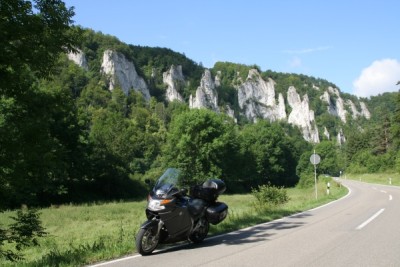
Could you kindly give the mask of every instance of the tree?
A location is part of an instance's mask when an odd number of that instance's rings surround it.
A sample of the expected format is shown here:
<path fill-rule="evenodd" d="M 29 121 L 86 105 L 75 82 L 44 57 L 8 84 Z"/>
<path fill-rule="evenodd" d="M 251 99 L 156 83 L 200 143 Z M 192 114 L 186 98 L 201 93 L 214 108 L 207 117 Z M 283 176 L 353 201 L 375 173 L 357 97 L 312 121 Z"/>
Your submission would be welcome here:
<path fill-rule="evenodd" d="M 391 133 L 392 132 L 393 145 L 393 149 L 398 151 L 400 148 L 400 89 L 397 93 L 396 106 L 393 118 Z M 400 80 L 397 84 L 398 85 L 400 84 Z"/>
<path fill-rule="evenodd" d="M 218 114 L 212 111 L 204 109 L 195 109 L 180 114 L 174 117 L 170 125 L 167 137 L 167 142 L 163 153 L 165 165 L 176 167 L 182 170 L 189 183 L 201 182 L 210 177 L 217 177 L 226 180 L 233 180 L 235 160 L 238 149 L 236 133 L 234 125 L 231 119 L 224 115 Z"/>
<path fill-rule="evenodd" d="M 289 186 L 293 185 L 297 182 L 297 178 L 295 172 L 296 161 L 294 157 L 294 148 L 285 135 L 281 127 L 275 123 L 271 124 L 263 120 L 261 120 L 255 124 L 246 125 L 240 133 L 240 140 L 242 155 L 243 176 L 247 178 L 248 186 L 257 186 L 268 182 L 274 185 L 282 185 Z"/>
<path fill-rule="evenodd" d="M 47 188 L 43 188 L 43 179 L 53 179 L 58 173 L 59 164 L 54 164 L 53 157 L 58 157 L 64 153 L 59 151 L 60 138 L 53 127 L 57 118 L 53 116 L 51 102 L 57 95 L 39 87 L 39 79 L 46 78 L 52 72 L 61 52 L 73 50 L 76 43 L 77 33 L 70 30 L 71 18 L 74 14 L 73 8 L 66 8 L 64 2 L 57 0 L 35 0 L 33 9 L 32 1 L 16 0 L 1 0 L 0 5 L 0 31 L 3 35 L 0 39 L 0 175 L 1 184 L 0 189 L 0 211 L 5 208 L 19 206 L 24 203 L 29 204 L 37 203 L 40 192 L 44 192 Z M 6 251 L 2 248 L 4 240 L 17 244 L 17 251 L 20 244 L 27 245 L 42 233 L 38 227 L 38 218 L 36 212 L 31 212 L 26 216 L 18 216 L 13 219 L 17 222 L 8 229 L 0 228 L 0 255 L 5 256 L 11 260 L 17 259 L 15 251 Z"/>

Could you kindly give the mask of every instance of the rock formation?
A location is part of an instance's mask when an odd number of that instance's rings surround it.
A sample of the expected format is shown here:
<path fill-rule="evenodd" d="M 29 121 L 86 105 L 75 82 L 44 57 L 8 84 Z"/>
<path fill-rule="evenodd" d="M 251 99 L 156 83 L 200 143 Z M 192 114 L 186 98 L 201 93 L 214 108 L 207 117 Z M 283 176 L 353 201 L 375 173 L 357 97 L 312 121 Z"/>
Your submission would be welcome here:
<path fill-rule="evenodd" d="M 295 87 L 291 86 L 288 90 L 287 100 L 292 110 L 289 115 L 288 120 L 289 123 L 298 126 L 302 131 L 304 139 L 310 142 L 316 143 L 320 142 L 318 129 L 316 125 L 314 115 L 314 111 L 309 109 L 309 100 L 307 94 L 303 96 L 303 100 L 300 99 L 300 95 L 296 91 Z"/>
<path fill-rule="evenodd" d="M 200 82 L 200 86 L 196 90 L 195 96 L 190 95 L 189 104 L 189 108 L 207 108 L 217 112 L 219 112 L 218 101 L 218 97 L 217 93 L 215 89 L 215 84 L 212 77 L 210 70 L 206 69 L 204 72 Z"/>
<path fill-rule="evenodd" d="M 77 65 L 86 70 L 88 70 L 88 65 L 85 54 L 79 49 L 78 48 L 76 53 L 71 52 L 67 54 L 68 59 L 72 61 Z"/>
<path fill-rule="evenodd" d="M 179 94 L 178 90 L 178 86 L 180 85 L 184 85 L 185 81 L 182 71 L 182 66 L 179 65 L 177 66 L 172 65 L 169 70 L 163 73 L 163 83 L 167 85 L 166 94 L 166 99 L 170 102 L 177 100 L 182 102 L 183 101 L 183 97 Z"/>
<path fill-rule="evenodd" d="M 130 90 L 134 90 L 138 91 L 142 93 L 146 100 L 150 100 L 150 95 L 149 90 L 143 78 L 138 75 L 135 68 L 134 64 L 130 61 L 122 54 L 112 50 L 106 50 L 103 55 L 103 59 L 101 67 L 101 72 L 106 75 L 109 83 L 109 90 L 113 90 L 116 86 L 120 86 L 124 93 L 128 94 Z"/>
<path fill-rule="evenodd" d="M 285 105 L 283 95 L 279 93 L 278 104 L 276 103 L 275 94 L 274 81 L 271 79 L 264 81 L 256 69 L 249 70 L 247 80 L 238 87 L 238 102 L 240 107 L 243 111 L 245 116 L 251 121 L 255 121 L 260 118 L 265 119 L 270 121 L 285 120 L 287 116 L 285 109 Z"/>

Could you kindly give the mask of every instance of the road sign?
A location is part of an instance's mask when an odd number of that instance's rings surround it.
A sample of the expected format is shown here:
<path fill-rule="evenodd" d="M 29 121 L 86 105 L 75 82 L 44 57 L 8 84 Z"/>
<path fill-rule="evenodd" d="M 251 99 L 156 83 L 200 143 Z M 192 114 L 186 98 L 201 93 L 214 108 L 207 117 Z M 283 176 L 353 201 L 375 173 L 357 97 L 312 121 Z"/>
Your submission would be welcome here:
<path fill-rule="evenodd" d="M 319 164 L 321 159 L 319 155 L 314 153 L 315 154 L 312 154 L 310 158 L 310 162 L 314 165 L 315 165 Z"/>

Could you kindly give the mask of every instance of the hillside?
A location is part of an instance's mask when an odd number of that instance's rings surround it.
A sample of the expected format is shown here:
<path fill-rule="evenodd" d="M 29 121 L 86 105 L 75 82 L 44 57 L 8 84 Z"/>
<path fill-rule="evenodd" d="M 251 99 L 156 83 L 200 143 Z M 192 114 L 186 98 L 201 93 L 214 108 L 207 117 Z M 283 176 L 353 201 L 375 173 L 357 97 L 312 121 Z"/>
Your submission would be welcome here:
<path fill-rule="evenodd" d="M 96 33 L 90 30 L 86 30 L 84 40 L 80 48 L 80 53 L 68 55 L 70 59 L 83 68 L 89 70 L 93 76 L 98 76 L 106 78 L 109 91 L 119 85 L 127 96 L 130 90 L 139 91 L 148 100 L 153 96 L 157 101 L 166 102 L 178 101 L 186 103 L 190 108 L 207 108 L 217 112 L 226 113 L 240 123 L 254 122 L 260 119 L 288 123 L 299 128 L 305 140 L 314 143 L 318 143 L 322 140 L 336 139 L 341 143 L 346 137 L 349 124 L 362 127 L 371 116 L 366 100 L 361 101 L 357 97 L 347 94 L 342 94 L 334 84 L 325 80 L 298 74 L 280 73 L 269 70 L 262 72 L 258 66 L 247 66 L 239 64 L 224 62 L 217 62 L 214 67 L 208 70 L 181 54 L 166 48 L 152 48 L 124 44 L 114 37 Z"/>

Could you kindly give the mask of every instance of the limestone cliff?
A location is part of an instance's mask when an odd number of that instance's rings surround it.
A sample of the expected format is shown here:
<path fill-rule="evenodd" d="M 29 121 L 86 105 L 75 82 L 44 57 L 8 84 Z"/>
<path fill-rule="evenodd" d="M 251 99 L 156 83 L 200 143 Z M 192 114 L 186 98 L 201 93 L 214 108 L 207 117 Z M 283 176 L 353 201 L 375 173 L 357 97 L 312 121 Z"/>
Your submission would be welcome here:
<path fill-rule="evenodd" d="M 216 87 L 211 74 L 210 70 L 206 69 L 203 74 L 201 79 L 200 84 L 196 91 L 195 96 L 191 95 L 190 94 L 189 105 L 190 108 L 207 108 L 217 112 L 219 112 L 218 101 L 218 97 L 217 92 L 215 88 Z"/>
<path fill-rule="evenodd" d="M 287 116 L 285 109 L 285 105 L 283 95 L 279 93 L 278 99 L 278 103 L 276 103 L 275 94 L 274 81 L 271 79 L 264 81 L 258 71 L 254 69 L 249 71 L 246 81 L 239 86 L 238 87 L 238 103 L 244 114 L 250 121 L 255 121 L 258 119 L 265 119 L 270 121 L 285 120 Z"/>
<path fill-rule="evenodd" d="M 184 85 L 185 81 L 182 71 L 182 66 L 180 65 L 176 66 L 172 65 L 169 70 L 163 73 L 163 83 L 167 85 L 166 94 L 166 99 L 170 102 L 177 100 L 182 102 L 183 101 L 183 97 L 179 94 L 178 90 L 178 86 L 183 85 Z"/>
<path fill-rule="evenodd" d="M 135 68 L 134 64 L 130 61 L 122 54 L 112 50 L 105 50 L 103 56 L 101 67 L 101 72 L 107 77 L 109 84 L 109 90 L 113 90 L 116 86 L 120 86 L 125 94 L 128 94 L 130 90 L 135 90 L 142 93 L 146 100 L 150 100 L 150 95 L 149 90 L 143 78 L 138 75 Z"/>
<path fill-rule="evenodd" d="M 82 68 L 86 70 L 88 70 L 88 65 L 86 57 L 84 53 L 79 49 L 77 49 L 77 51 L 75 53 L 71 52 L 67 54 L 68 59 L 72 61 L 76 64 Z"/>
<path fill-rule="evenodd" d="M 300 96 L 297 92 L 295 87 L 291 86 L 288 90 L 287 100 L 292 110 L 289 115 L 288 120 L 289 123 L 298 126 L 302 131 L 304 139 L 310 142 L 316 143 L 320 142 L 318 129 L 315 122 L 314 111 L 309 109 L 309 100 L 307 94 L 303 96 L 303 100 L 301 100 Z"/>
<path fill-rule="evenodd" d="M 370 118 L 370 114 L 364 102 L 360 102 L 361 111 L 358 110 L 355 104 L 352 100 L 348 99 L 345 101 L 341 96 L 339 91 L 335 88 L 329 87 L 323 94 L 320 98 L 323 102 L 327 103 L 327 110 L 329 114 L 339 117 L 343 123 L 347 123 L 347 114 L 350 114 L 353 119 L 357 119 L 359 117 L 364 117 L 368 119 Z M 333 102 L 332 98 L 335 100 Z"/>

